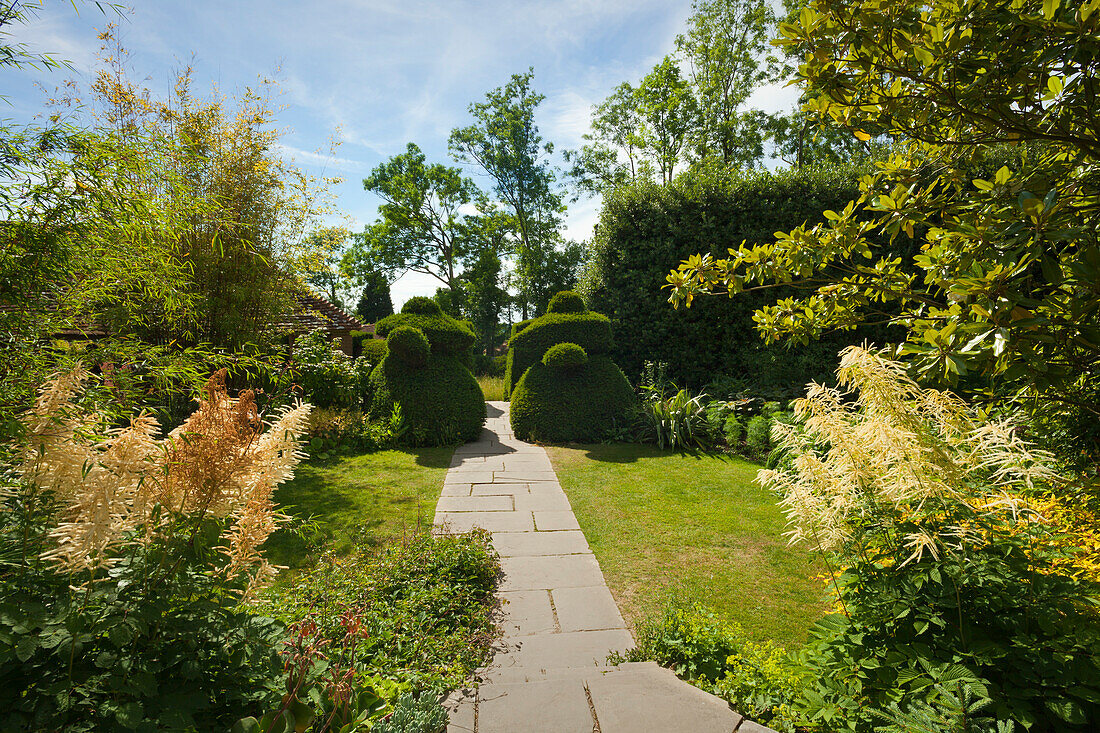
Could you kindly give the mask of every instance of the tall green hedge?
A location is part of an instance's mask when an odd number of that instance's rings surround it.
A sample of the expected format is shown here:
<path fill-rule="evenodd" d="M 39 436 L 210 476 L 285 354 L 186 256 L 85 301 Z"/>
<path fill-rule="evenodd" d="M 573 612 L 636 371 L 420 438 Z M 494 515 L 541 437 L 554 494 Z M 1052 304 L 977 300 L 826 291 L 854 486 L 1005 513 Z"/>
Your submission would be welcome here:
<path fill-rule="evenodd" d="M 505 372 L 505 397 L 509 396 L 524 373 L 532 365 L 538 362 L 549 348 L 559 343 L 568 342 L 578 344 L 590 355 L 606 354 L 613 344 L 611 322 L 607 317 L 597 313 L 573 313 L 550 313 L 533 320 L 510 339 Z"/>
<path fill-rule="evenodd" d="M 804 348 L 789 350 L 782 345 L 766 346 L 754 327 L 752 311 L 787 294 L 775 290 L 734 296 L 697 299 L 689 309 L 674 310 L 667 300 L 666 275 L 689 255 L 706 251 L 727 257 L 727 247 L 736 247 L 744 240 L 754 243 L 772 242 L 774 232 L 791 230 L 804 222 L 820 222 L 826 209 L 840 209 L 858 195 L 858 169 L 805 169 L 798 171 L 724 176 L 682 176 L 670 186 L 643 183 L 621 188 L 606 197 L 580 288 L 591 308 L 612 317 L 617 338 L 610 355 L 633 380 L 638 377 L 646 360 L 668 362 L 669 376 L 681 386 L 702 386 L 718 375 L 734 375 L 766 382 L 780 382 L 801 387 L 810 379 L 827 378 L 833 372 L 837 352 L 843 345 L 867 338 L 866 332 L 840 334 Z"/>

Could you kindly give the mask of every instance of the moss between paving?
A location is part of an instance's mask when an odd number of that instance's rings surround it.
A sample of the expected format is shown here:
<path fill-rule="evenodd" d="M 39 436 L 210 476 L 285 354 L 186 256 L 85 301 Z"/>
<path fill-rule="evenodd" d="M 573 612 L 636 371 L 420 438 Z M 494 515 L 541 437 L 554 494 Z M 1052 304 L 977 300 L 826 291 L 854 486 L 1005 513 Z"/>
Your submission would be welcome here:
<path fill-rule="evenodd" d="M 634 624 L 674 597 L 700 601 L 732 620 L 742 623 L 751 637 L 789 644 L 804 641 L 809 626 L 827 610 L 823 582 L 814 578 L 825 571 L 806 549 L 787 546 L 785 519 L 774 496 L 753 482 L 759 466 L 739 459 L 719 456 L 694 456 L 661 451 L 652 446 L 617 444 L 546 448 L 576 516 L 628 623 Z"/>

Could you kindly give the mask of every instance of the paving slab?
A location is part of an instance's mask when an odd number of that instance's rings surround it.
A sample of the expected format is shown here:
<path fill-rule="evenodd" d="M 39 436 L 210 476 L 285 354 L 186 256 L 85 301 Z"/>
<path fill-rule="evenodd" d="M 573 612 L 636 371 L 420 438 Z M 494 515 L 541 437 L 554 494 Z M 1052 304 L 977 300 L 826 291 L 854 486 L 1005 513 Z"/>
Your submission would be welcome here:
<path fill-rule="evenodd" d="M 623 629 L 589 631 L 552 633 L 505 639 L 489 669 L 489 675 L 495 669 L 506 671 L 516 668 L 526 668 L 535 672 L 552 669 L 587 669 L 591 671 L 609 668 L 607 657 L 612 652 L 624 653 L 635 645 L 629 630 Z"/>
<path fill-rule="evenodd" d="M 604 585 L 603 577 L 595 557 L 590 554 L 575 554 L 571 555 L 560 555 L 501 558 L 501 565 L 504 576 L 499 587 L 501 591 L 520 590 L 547 590 L 572 587 L 589 587 L 595 585 Z"/>
<path fill-rule="evenodd" d="M 571 507 L 564 492 L 543 492 L 533 493 L 527 491 L 514 494 L 515 510 L 520 511 L 531 511 L 539 513 L 555 511 L 567 513 L 572 515 Z M 536 513 L 536 521 L 538 524 L 538 517 Z M 537 524 L 537 528 L 543 528 Z"/>
<path fill-rule="evenodd" d="M 516 557 L 575 554 L 589 554 L 590 550 L 582 531 L 562 531 L 560 532 L 519 532 L 493 533 L 492 540 L 494 547 L 502 557 Z"/>
<path fill-rule="evenodd" d="M 494 481 L 494 471 L 450 471 L 449 469 L 444 481 L 444 486 L 456 484 L 491 483 Z"/>
<path fill-rule="evenodd" d="M 557 478 L 556 473 L 552 470 L 544 471 L 508 470 L 494 471 L 494 480 L 500 481 L 533 482 L 557 482 Z"/>
<path fill-rule="evenodd" d="M 533 511 L 535 527 L 537 531 L 580 530 L 579 524 L 572 511 Z"/>
<path fill-rule="evenodd" d="M 496 496 L 503 495 L 508 495 L 517 496 L 530 494 L 529 485 L 524 483 L 479 483 L 471 485 L 471 495 L 477 496 L 492 495 Z"/>
<path fill-rule="evenodd" d="M 571 680 L 550 680 L 538 682 L 483 686 L 479 689 L 477 733 L 565 732 L 572 733 L 591 733 L 595 728 L 583 686 Z"/>
<path fill-rule="evenodd" d="M 569 588 L 555 588 L 550 593 L 553 600 L 554 610 L 561 632 L 625 628 L 625 623 L 613 598 L 606 585 L 602 584 L 597 586 Z"/>
<path fill-rule="evenodd" d="M 441 497 L 437 503 L 435 511 L 449 513 L 476 512 L 482 511 L 489 512 L 515 512 L 514 500 L 512 496 L 491 496 Z"/>
<path fill-rule="evenodd" d="M 527 636 L 542 633 L 555 633 L 558 629 L 549 591 L 536 590 L 532 591 L 514 591 L 498 593 L 498 597 L 501 601 L 501 611 L 502 619 L 500 624 L 504 638 Z"/>
<path fill-rule="evenodd" d="M 666 733 L 670 731 L 691 731 L 701 733 L 732 733 L 743 719 L 723 701 L 678 679 L 670 671 L 654 665 L 648 670 L 633 669 L 628 673 L 620 672 L 591 676 L 586 680 L 601 733 Z"/>
<path fill-rule="evenodd" d="M 444 513 L 437 512 L 433 524 L 441 527 L 444 532 L 452 534 L 468 532 L 475 528 L 479 528 L 494 532 L 533 532 L 534 528 L 531 514 L 526 512 L 478 512 Z"/>

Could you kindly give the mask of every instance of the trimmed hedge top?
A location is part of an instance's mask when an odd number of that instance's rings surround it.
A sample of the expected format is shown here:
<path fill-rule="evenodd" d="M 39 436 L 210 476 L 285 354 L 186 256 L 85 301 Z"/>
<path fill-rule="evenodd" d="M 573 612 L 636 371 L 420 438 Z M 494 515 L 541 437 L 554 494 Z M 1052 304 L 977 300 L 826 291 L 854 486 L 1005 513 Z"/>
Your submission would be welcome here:
<path fill-rule="evenodd" d="M 587 309 L 583 299 L 580 295 L 572 291 L 561 291 L 553 296 L 549 302 L 548 313 L 585 313 Z"/>
<path fill-rule="evenodd" d="M 565 369 L 573 368 L 583 365 L 588 362 L 588 356 L 584 349 L 575 343 L 560 343 L 548 349 L 542 359 L 542 363 L 549 367 Z"/>
<path fill-rule="evenodd" d="M 573 343 L 578 345 L 590 356 L 607 353 L 613 344 L 610 319 L 596 312 L 581 313 L 549 313 L 534 320 L 510 339 L 505 378 L 505 393 L 510 395 L 525 371 L 535 363 L 539 363 L 548 349 L 560 343 Z"/>
<path fill-rule="evenodd" d="M 422 296 L 415 296 L 406 301 L 401 310 L 401 313 L 424 315 L 442 315 L 442 310 L 438 303 L 430 298 Z"/>
<path fill-rule="evenodd" d="M 412 326 L 399 326 L 391 331 L 387 339 L 387 345 L 389 352 L 411 367 L 416 368 L 424 366 L 429 360 L 431 353 L 430 344 L 422 331 Z"/>
<path fill-rule="evenodd" d="M 418 297 L 409 300 L 403 307 L 401 313 L 391 315 L 377 322 L 375 327 L 377 335 L 388 336 L 396 327 L 407 326 L 419 329 L 427 339 L 433 351 L 458 355 L 468 350 L 473 344 L 476 338 L 472 329 L 467 325 L 442 312 L 437 303 L 428 298 Z"/>

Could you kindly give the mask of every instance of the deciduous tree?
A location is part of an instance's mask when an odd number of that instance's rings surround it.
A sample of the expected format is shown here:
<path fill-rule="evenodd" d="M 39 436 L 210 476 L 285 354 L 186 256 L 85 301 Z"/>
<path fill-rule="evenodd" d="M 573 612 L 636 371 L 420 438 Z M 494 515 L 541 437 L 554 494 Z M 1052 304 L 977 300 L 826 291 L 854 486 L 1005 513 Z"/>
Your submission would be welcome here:
<path fill-rule="evenodd" d="M 1100 369 L 1100 112 L 1096 105 L 1100 18 L 1100 0 L 1063 6 L 1056 0 L 1027 0 L 1006 4 L 983 0 L 939 3 L 815 0 L 791 23 L 782 25 L 783 41 L 809 49 L 798 76 L 825 94 L 811 100 L 812 107 L 866 139 L 875 125 L 901 140 L 892 156 L 861 183 L 862 195 L 815 227 L 801 226 L 771 242 L 733 244 L 728 260 L 693 256 L 669 276 L 674 304 L 687 304 L 700 293 L 737 293 L 783 284 L 800 286 L 806 293 L 759 310 L 756 321 L 766 338 L 803 342 L 825 331 L 883 318 L 906 327 L 909 336 L 900 348 L 925 379 L 1015 387 L 1044 401 L 1100 415 L 1095 383 Z M 915 256 L 899 257 L 899 244 L 916 237 L 920 246 Z M 997 145 L 1013 146 L 995 164 Z"/>
<path fill-rule="evenodd" d="M 507 84 L 487 93 L 485 102 L 470 104 L 469 111 L 474 120 L 473 124 L 452 131 L 449 142 L 452 153 L 458 160 L 478 165 L 493 181 L 495 197 L 507 208 L 517 235 L 514 281 L 519 293 L 519 303 L 525 318 L 535 301 L 531 295 L 544 274 L 538 269 L 558 241 L 557 233 L 564 208 L 548 158 L 554 146 L 542 139 L 534 119 L 535 111 L 545 97 L 532 89 L 533 69 L 524 74 L 514 74 Z"/>

